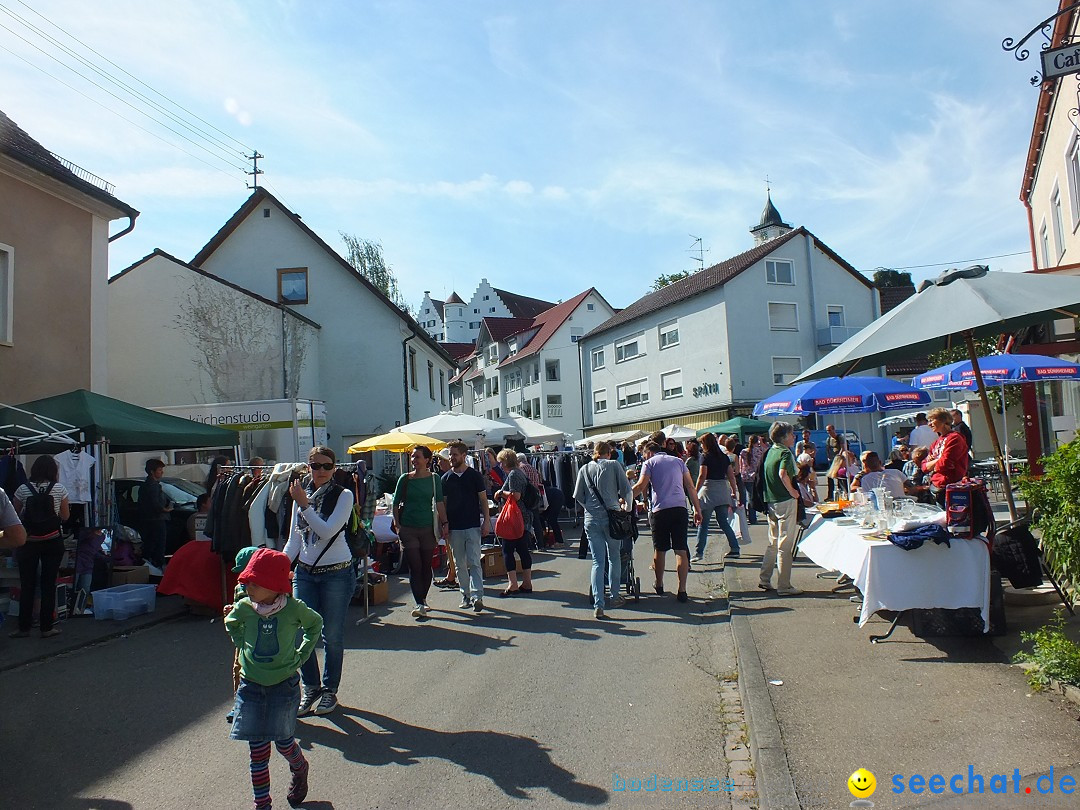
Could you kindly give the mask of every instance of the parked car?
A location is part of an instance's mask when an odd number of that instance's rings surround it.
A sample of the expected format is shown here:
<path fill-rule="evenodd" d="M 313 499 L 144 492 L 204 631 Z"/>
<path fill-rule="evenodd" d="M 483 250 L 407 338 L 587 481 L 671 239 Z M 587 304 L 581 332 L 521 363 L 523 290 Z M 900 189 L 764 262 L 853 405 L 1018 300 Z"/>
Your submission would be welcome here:
<path fill-rule="evenodd" d="M 166 541 L 166 554 L 171 554 L 188 541 L 187 530 L 188 518 L 197 511 L 196 504 L 197 497 L 206 491 L 203 487 L 181 478 L 166 477 L 161 480 L 162 489 L 174 508 L 169 514 Z M 122 478 L 113 480 L 119 523 L 139 531 L 141 529 L 137 503 L 139 494 L 139 487 L 146 478 Z"/>
<path fill-rule="evenodd" d="M 825 471 L 829 466 L 826 449 L 826 443 L 829 433 L 825 430 L 812 430 L 810 439 L 816 444 L 815 461 L 815 471 Z M 851 430 L 842 430 L 838 428 L 837 433 L 846 437 L 848 445 L 848 449 L 858 457 L 864 448 L 857 433 Z M 796 443 L 802 438 L 802 430 L 796 430 Z"/>

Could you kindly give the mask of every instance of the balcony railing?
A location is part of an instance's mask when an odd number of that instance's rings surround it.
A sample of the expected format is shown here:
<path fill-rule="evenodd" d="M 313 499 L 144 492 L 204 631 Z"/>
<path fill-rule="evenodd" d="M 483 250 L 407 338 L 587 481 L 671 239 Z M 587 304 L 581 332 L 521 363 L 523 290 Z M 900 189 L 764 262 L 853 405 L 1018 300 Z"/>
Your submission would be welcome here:
<path fill-rule="evenodd" d="M 838 346 L 852 336 L 859 332 L 864 327 L 834 326 L 828 326 L 818 329 L 817 341 L 818 347 L 834 346 Z"/>
<path fill-rule="evenodd" d="M 547 417 L 562 417 L 562 404 L 547 404 Z"/>

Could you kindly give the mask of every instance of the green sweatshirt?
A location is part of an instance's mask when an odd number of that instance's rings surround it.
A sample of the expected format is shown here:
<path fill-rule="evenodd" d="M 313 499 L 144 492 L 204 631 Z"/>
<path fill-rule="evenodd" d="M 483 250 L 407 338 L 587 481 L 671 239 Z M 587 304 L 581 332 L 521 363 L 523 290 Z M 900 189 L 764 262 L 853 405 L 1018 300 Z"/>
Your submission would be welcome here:
<path fill-rule="evenodd" d="M 290 595 L 283 609 L 269 618 L 260 618 L 248 596 L 238 600 L 225 620 L 225 627 L 238 651 L 242 678 L 266 686 L 275 685 L 292 676 L 312 652 L 320 636 L 323 625 L 322 617 L 300 600 Z M 295 647 L 297 629 L 303 629 L 303 642 L 299 648 Z"/>

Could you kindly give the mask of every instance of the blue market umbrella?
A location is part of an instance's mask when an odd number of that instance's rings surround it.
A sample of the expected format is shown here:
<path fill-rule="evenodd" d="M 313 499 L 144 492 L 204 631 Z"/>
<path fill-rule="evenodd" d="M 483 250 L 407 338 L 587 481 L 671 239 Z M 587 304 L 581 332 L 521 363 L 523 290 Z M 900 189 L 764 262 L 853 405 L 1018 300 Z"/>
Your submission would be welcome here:
<path fill-rule="evenodd" d="M 931 401 L 930 395 L 905 384 L 883 377 L 854 377 L 832 377 L 800 383 L 763 400 L 754 407 L 753 416 L 788 414 L 798 415 L 812 413 L 845 414 L 908 409 L 926 404 Z"/>
<path fill-rule="evenodd" d="M 985 381 L 999 384 L 1036 382 L 1048 380 L 1080 380 L 1080 365 L 1058 358 L 1040 355 L 1014 354 L 1002 354 L 978 358 L 979 369 Z M 977 383 L 973 364 L 969 359 L 930 370 L 914 379 L 915 387 L 923 389 L 977 389 Z"/>

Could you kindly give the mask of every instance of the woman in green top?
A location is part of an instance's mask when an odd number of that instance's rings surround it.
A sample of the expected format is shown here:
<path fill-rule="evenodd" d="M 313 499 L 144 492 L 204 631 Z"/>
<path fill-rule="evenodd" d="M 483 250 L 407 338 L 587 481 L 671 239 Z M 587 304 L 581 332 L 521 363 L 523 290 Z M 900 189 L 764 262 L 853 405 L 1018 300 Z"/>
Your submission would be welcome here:
<path fill-rule="evenodd" d="M 432 558 L 438 543 L 437 536 L 445 539 L 449 535 L 441 478 L 430 471 L 432 452 L 428 447 L 420 445 L 413 450 L 411 456 L 412 471 L 400 477 L 395 488 L 391 529 L 399 535 L 409 567 L 410 584 L 416 605 L 412 612 L 413 617 L 423 619 L 429 610 L 426 602 L 432 579 Z"/>

